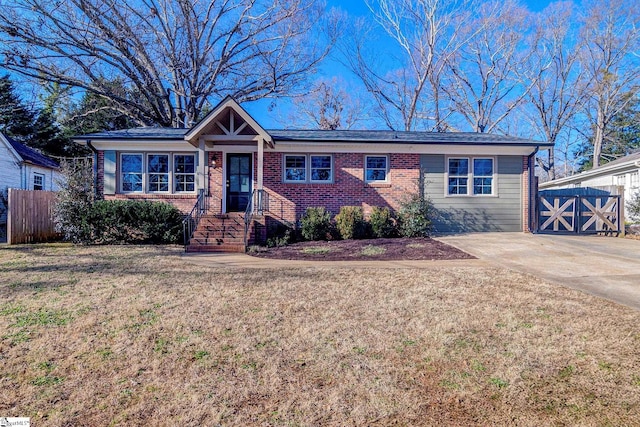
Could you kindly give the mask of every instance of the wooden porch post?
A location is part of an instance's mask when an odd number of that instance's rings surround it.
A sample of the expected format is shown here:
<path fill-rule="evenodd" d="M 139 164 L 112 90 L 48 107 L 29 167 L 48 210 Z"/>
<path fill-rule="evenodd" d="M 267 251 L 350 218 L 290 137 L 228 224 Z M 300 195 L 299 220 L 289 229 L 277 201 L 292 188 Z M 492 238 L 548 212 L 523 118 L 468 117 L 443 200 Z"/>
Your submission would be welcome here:
<path fill-rule="evenodd" d="M 206 155 L 205 146 L 205 138 L 199 138 L 198 164 L 197 173 L 197 190 L 205 190 L 206 195 L 208 185 L 207 174 L 206 172 L 208 167 L 207 162 L 208 160 Z"/>
<path fill-rule="evenodd" d="M 258 161 L 257 170 L 257 189 L 262 191 L 263 187 L 264 157 L 264 147 L 265 141 L 260 137 L 257 143 L 258 145 L 258 150 L 257 163 Z"/>

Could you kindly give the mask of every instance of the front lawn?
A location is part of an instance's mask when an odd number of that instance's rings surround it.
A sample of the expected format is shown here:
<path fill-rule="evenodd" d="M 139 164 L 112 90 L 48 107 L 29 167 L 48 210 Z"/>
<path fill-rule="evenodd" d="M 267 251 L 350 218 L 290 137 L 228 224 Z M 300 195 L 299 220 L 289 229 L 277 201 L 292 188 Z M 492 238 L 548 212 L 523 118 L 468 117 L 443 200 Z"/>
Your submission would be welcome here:
<path fill-rule="evenodd" d="M 0 247 L 0 416 L 28 416 L 36 426 L 87 425 L 492 425 L 635 425 L 640 423 L 640 312 L 503 269 L 445 265 L 421 269 L 334 268 L 322 264 L 317 268 L 268 269 L 219 269 L 191 264 L 178 247 L 79 247 L 64 245 Z"/>

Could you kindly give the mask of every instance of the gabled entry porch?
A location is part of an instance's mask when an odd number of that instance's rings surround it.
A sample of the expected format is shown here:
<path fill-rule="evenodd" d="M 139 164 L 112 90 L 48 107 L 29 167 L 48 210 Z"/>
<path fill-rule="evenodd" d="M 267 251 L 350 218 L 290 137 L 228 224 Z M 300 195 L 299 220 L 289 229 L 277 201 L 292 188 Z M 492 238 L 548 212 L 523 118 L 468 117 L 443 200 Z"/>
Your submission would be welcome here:
<path fill-rule="evenodd" d="M 253 214 L 262 210 L 264 163 L 264 149 L 273 148 L 273 142 L 269 134 L 256 123 L 254 119 L 235 102 L 232 98 L 228 97 L 212 111 L 183 138 L 198 149 L 197 186 L 199 197 L 192 211 L 185 222 L 185 240 L 188 250 L 199 251 L 244 251 L 247 244 L 253 240 Z"/>

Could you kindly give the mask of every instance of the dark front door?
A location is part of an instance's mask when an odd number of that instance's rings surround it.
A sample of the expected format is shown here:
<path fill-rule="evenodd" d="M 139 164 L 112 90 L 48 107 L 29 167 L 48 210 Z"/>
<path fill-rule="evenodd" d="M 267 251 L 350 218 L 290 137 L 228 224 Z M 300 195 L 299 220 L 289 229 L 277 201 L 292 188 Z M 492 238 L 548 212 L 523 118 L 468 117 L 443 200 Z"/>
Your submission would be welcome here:
<path fill-rule="evenodd" d="M 252 175 L 251 154 L 227 154 L 227 170 L 226 193 L 227 211 L 232 212 L 245 211 L 252 192 Z"/>

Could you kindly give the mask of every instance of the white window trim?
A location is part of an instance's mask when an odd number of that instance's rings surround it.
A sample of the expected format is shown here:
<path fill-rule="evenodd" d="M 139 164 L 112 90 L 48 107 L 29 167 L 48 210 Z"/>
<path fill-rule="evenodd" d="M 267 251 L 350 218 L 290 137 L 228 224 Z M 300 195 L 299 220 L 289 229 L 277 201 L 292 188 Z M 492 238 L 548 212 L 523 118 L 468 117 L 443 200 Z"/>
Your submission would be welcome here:
<path fill-rule="evenodd" d="M 282 182 L 289 184 L 333 184 L 335 174 L 334 157 L 332 154 L 324 153 L 283 153 L 282 160 Z M 330 176 L 329 180 L 313 180 L 311 172 L 311 157 L 330 157 Z M 287 157 L 305 157 L 305 180 L 288 180 L 286 172 L 287 171 L 286 162 Z"/>
<path fill-rule="evenodd" d="M 444 196 L 447 197 L 498 197 L 498 172 L 497 174 L 498 166 L 497 156 L 460 156 L 452 155 L 450 156 L 445 156 L 445 163 Z M 449 194 L 449 159 L 468 159 L 469 168 L 467 178 L 468 179 L 467 186 L 467 194 Z M 493 163 L 492 186 L 491 190 L 492 190 L 491 194 L 474 194 L 473 184 L 474 172 L 474 167 L 473 162 L 478 159 L 491 159 Z M 462 177 L 459 175 L 455 175 L 451 177 Z"/>
<path fill-rule="evenodd" d="M 370 154 L 364 156 L 363 171 L 363 181 L 368 184 L 385 184 L 390 182 L 390 159 L 389 155 L 385 154 Z M 367 159 L 370 157 L 385 157 L 386 161 L 385 180 L 367 180 Z"/>
<path fill-rule="evenodd" d="M 46 190 L 45 182 L 46 177 L 45 174 L 35 172 L 33 173 L 32 184 L 32 189 L 35 190 L 35 183 L 36 177 L 40 177 L 41 179 L 41 184 L 40 184 L 42 188 L 41 189 L 42 191 Z"/>
<path fill-rule="evenodd" d="M 150 194 L 169 194 L 172 192 L 173 178 L 173 170 L 172 153 L 147 152 L 145 155 L 145 163 L 143 167 L 144 171 L 143 174 L 146 178 L 145 193 Z M 167 191 L 157 190 L 151 190 L 150 187 L 151 183 L 149 178 L 151 174 L 148 169 L 149 169 L 149 160 L 150 156 L 167 156 L 167 173 L 166 173 L 168 180 L 167 187 Z M 165 175 L 165 173 L 154 173 L 157 175 Z"/>
<path fill-rule="evenodd" d="M 171 192 L 175 194 L 192 194 L 196 192 L 197 188 L 197 156 L 193 153 L 172 153 L 172 166 L 170 174 L 171 176 L 170 180 L 172 180 L 173 184 L 171 187 Z M 190 156 L 194 158 L 194 173 L 180 173 L 180 175 L 193 175 L 194 179 L 194 191 L 185 190 L 176 191 L 175 186 L 177 182 L 176 178 L 175 163 L 175 158 L 178 156 Z"/>
<path fill-rule="evenodd" d="M 196 154 L 188 152 L 137 152 L 123 151 L 118 154 L 117 172 L 118 188 L 118 194 L 197 194 L 197 166 L 198 158 Z M 152 155 L 164 155 L 168 156 L 168 178 L 169 182 L 168 191 L 150 191 L 149 186 L 148 158 Z M 194 174 L 194 191 L 175 191 L 174 185 L 175 179 L 175 172 L 174 168 L 175 162 L 175 155 L 194 156 L 195 173 Z M 123 184 L 122 157 L 125 155 L 134 155 L 142 157 L 142 191 L 127 191 L 123 190 Z"/>
<path fill-rule="evenodd" d="M 121 194 L 144 194 L 146 187 L 146 179 L 145 168 L 146 158 L 145 153 L 141 152 L 120 152 L 119 155 L 119 161 L 117 166 L 119 183 L 118 187 Z M 122 158 L 126 155 L 135 155 L 141 157 L 142 171 L 141 170 L 142 178 L 142 189 L 139 191 L 125 191 L 123 188 L 124 178 L 123 180 L 124 172 L 122 166 L 123 163 Z"/>

